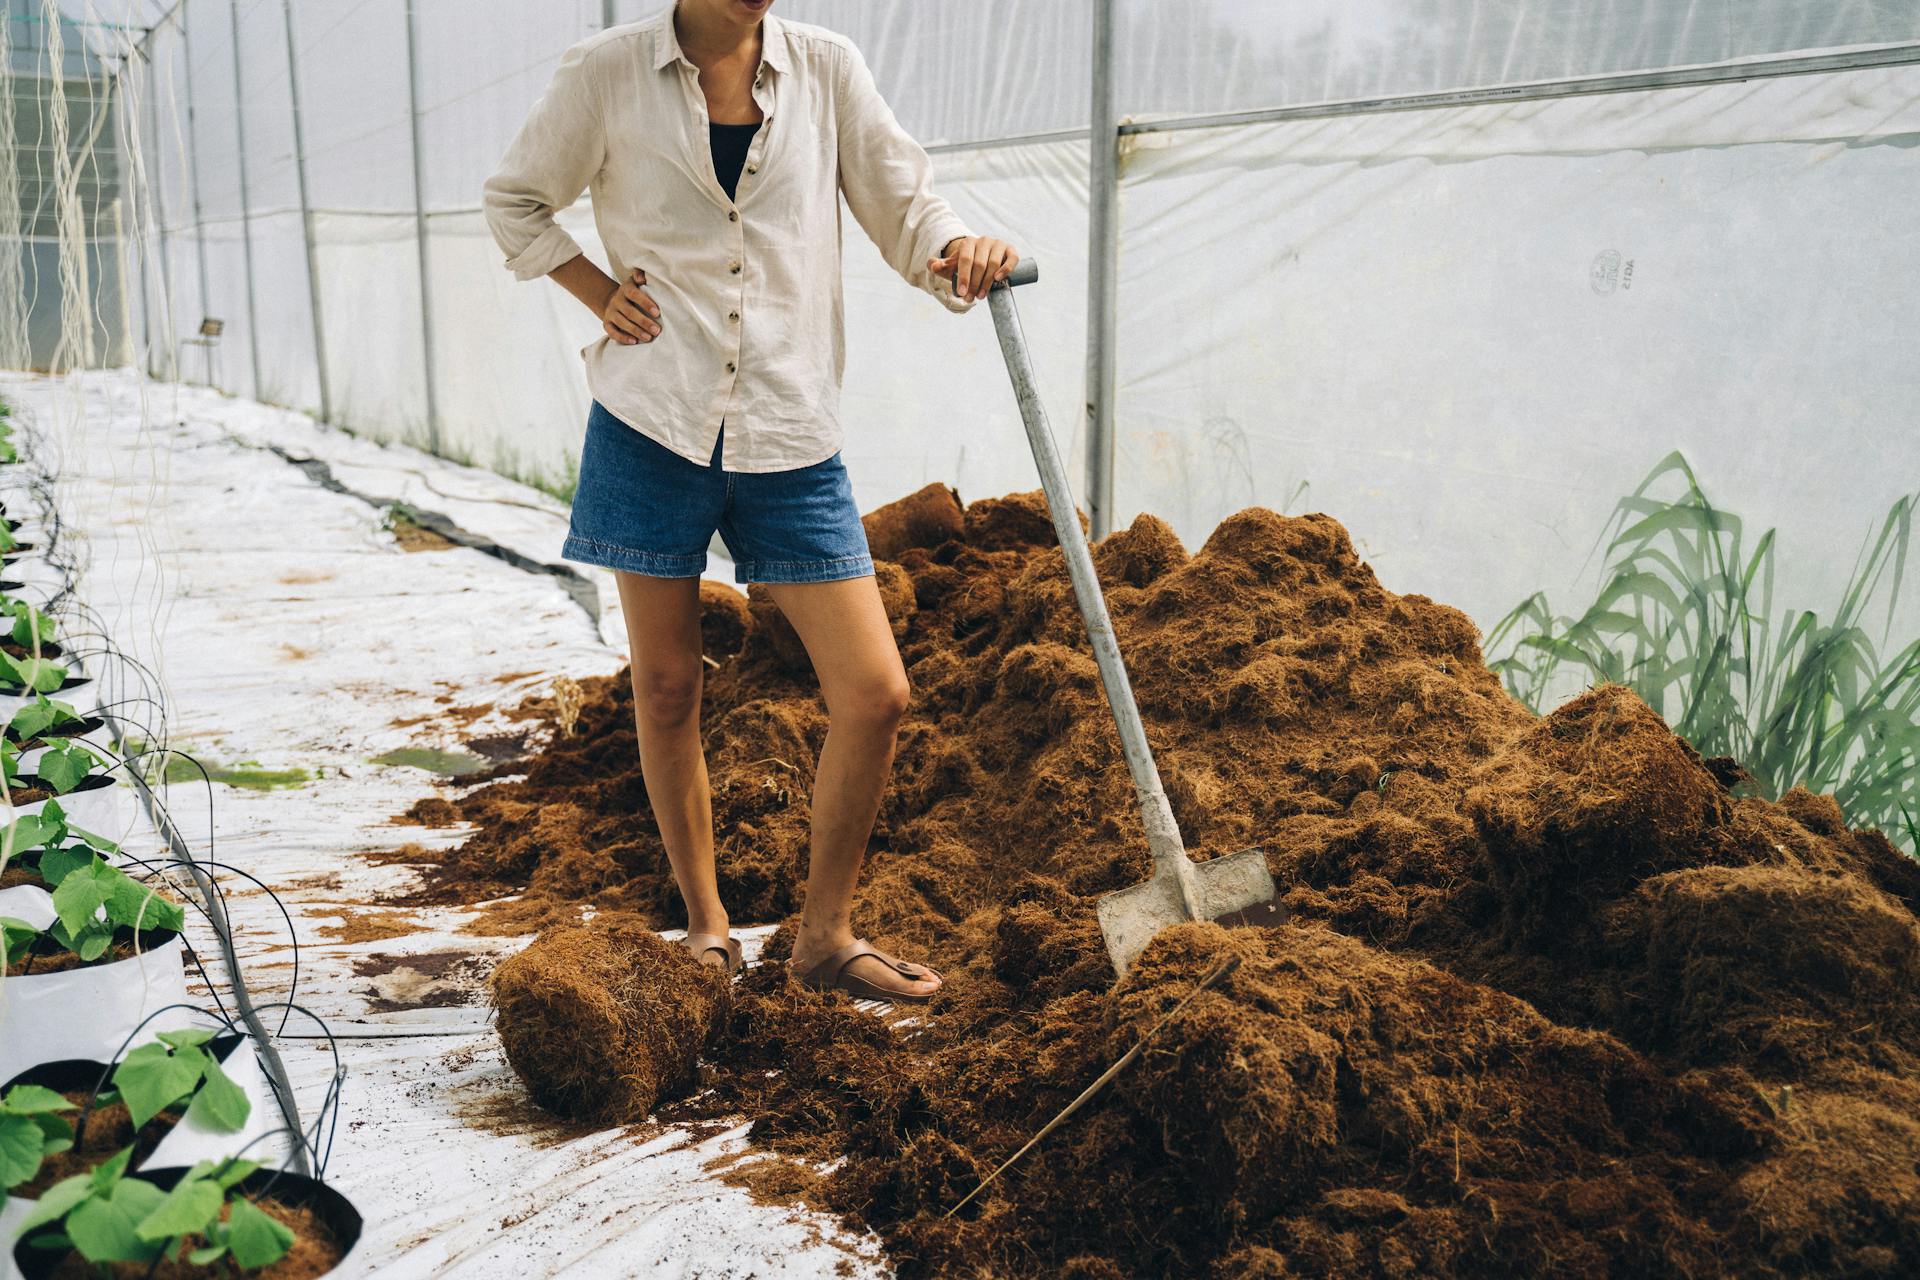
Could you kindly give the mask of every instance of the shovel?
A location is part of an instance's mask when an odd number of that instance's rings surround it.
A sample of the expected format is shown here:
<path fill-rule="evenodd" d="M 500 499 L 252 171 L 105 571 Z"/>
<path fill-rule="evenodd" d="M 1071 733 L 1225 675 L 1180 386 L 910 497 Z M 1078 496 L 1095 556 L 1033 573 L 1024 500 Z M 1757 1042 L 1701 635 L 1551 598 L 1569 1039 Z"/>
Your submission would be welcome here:
<path fill-rule="evenodd" d="M 1198 864 L 1189 859 L 1149 747 L 1089 550 L 1039 396 L 1011 289 L 1038 280 L 1037 263 L 1023 258 L 1006 279 L 991 286 L 988 301 L 1049 508 L 1135 788 L 1153 863 L 1151 878 L 1140 884 L 1103 895 L 1097 902 L 1098 915 L 1115 973 L 1123 974 L 1160 928 L 1188 921 L 1210 920 L 1229 925 L 1273 925 L 1285 919 L 1263 851 L 1254 847 Z"/>

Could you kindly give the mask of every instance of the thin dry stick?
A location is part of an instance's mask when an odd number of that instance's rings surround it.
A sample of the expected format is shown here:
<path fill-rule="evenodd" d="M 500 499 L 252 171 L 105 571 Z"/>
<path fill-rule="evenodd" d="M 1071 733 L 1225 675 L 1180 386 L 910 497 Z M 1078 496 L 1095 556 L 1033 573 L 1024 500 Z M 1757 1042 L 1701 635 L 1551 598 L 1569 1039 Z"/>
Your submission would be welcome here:
<path fill-rule="evenodd" d="M 571 736 L 575 731 L 584 700 L 584 691 L 574 679 L 564 675 L 556 678 L 553 684 L 553 697 L 558 725 L 562 736 Z"/>
<path fill-rule="evenodd" d="M 1238 955 L 1228 955 L 1214 966 L 1197 985 L 1143 1035 L 1140 1040 L 1025 1144 L 997 1168 L 976 1188 L 944 1214 L 943 1218 L 951 1217 L 994 1182 L 1003 1173 L 1069 1117 L 1140 1055 L 1150 1041 L 1197 996 L 1217 983 L 1240 965 Z"/>

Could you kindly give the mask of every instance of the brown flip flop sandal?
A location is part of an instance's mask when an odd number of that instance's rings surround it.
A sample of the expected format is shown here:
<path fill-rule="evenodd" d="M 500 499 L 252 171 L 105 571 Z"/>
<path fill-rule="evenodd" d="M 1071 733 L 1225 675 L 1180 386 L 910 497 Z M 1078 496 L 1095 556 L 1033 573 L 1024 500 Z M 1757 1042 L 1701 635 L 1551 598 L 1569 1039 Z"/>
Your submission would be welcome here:
<path fill-rule="evenodd" d="M 911 993 L 883 988 L 859 976 L 845 973 L 846 967 L 858 957 L 871 955 L 906 978 L 930 977 L 938 979 L 939 975 L 925 966 L 902 961 L 874 947 L 864 940 L 857 939 L 817 964 L 799 979 L 806 986 L 816 991 L 843 990 L 856 998 L 889 1002 L 926 1003 L 930 994 Z"/>
<path fill-rule="evenodd" d="M 730 977 L 738 974 L 743 964 L 741 944 L 732 937 L 709 933 L 688 933 L 683 944 L 696 961 L 704 965 L 703 955 L 710 951 L 720 951 L 725 955 L 727 972 Z"/>

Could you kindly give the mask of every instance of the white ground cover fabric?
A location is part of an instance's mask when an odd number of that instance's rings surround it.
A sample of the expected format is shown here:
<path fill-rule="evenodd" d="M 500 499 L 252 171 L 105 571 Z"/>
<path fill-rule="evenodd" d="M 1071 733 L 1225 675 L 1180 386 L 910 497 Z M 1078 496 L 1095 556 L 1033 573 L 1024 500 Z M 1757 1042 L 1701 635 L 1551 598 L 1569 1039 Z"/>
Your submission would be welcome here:
<path fill-rule="evenodd" d="M 346 1073 L 329 1177 L 367 1217 L 367 1232 L 343 1275 L 505 1277 L 880 1275 L 876 1241 L 849 1236 L 830 1220 L 761 1206 L 702 1170 L 713 1158 L 742 1149 L 742 1129 L 701 1143 L 674 1132 L 643 1142 L 623 1131 L 569 1138 L 534 1114 L 505 1065 L 477 979 L 493 961 L 526 941 L 459 934 L 466 910 L 409 908 L 417 933 L 377 942 L 334 942 L 324 935 L 414 875 L 364 856 L 411 841 L 443 847 L 462 833 L 389 825 L 388 819 L 439 788 L 425 770 L 371 762 L 396 748 L 457 748 L 461 736 L 510 727 L 491 715 L 462 727 L 445 716 L 448 706 L 510 705 L 559 677 L 613 673 L 624 657 L 610 588 L 600 629 L 557 579 L 470 549 L 404 553 L 367 502 L 322 487 L 272 449 L 323 460 L 342 485 L 435 511 L 536 561 L 557 562 L 565 507 L 520 485 L 409 450 L 354 439 L 282 410 L 105 372 L 56 383 L 23 375 L 0 375 L 0 394 L 59 441 L 62 509 L 89 543 L 81 591 L 123 644 L 165 676 L 172 743 L 214 767 L 306 771 L 313 780 L 280 789 L 214 787 L 212 856 L 256 875 L 285 900 L 300 939 L 298 998 L 337 1032 Z M 295 960 L 279 913 L 264 895 L 229 875 L 237 947 L 257 1002 L 285 1000 Z M 308 1123 L 328 1092 L 333 1057 L 297 1015 L 279 1043 Z M 168 803 L 197 852 L 208 849 L 205 789 L 174 782 Z M 197 919 L 188 930 L 205 955 L 212 944 Z"/>

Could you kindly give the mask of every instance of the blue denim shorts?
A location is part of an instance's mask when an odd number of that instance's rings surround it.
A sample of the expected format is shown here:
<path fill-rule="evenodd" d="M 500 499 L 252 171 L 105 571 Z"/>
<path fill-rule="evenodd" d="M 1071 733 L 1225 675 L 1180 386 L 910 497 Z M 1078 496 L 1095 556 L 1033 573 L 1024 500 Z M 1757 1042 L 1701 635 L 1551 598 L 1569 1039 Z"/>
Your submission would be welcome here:
<path fill-rule="evenodd" d="M 723 432 L 707 465 L 695 464 L 619 420 L 595 400 L 590 412 L 563 554 L 564 559 L 653 577 L 699 577 L 705 568 L 707 548 L 716 530 L 734 559 L 736 582 L 818 582 L 866 576 L 875 572 L 865 534 L 840 454 L 806 467 L 772 472 L 727 472 L 720 465 Z"/>

